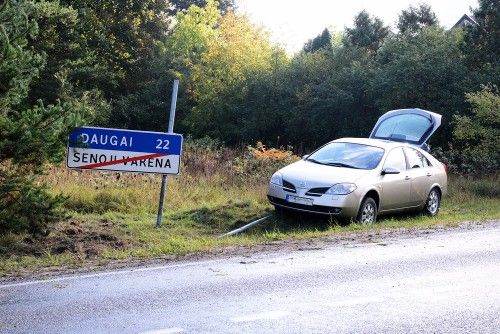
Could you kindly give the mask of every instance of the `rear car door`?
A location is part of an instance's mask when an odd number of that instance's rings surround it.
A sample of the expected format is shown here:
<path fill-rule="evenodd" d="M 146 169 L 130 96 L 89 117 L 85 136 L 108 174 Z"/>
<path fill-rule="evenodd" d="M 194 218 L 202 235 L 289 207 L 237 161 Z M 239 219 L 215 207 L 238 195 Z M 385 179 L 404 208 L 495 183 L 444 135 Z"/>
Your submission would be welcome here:
<path fill-rule="evenodd" d="M 388 153 L 382 169 L 392 168 L 400 172 L 397 174 L 386 174 L 381 176 L 381 191 L 380 210 L 391 210 L 408 207 L 410 199 L 410 189 L 411 181 L 407 173 L 407 167 L 405 155 L 402 147 L 398 147 L 393 149 Z"/>
<path fill-rule="evenodd" d="M 421 109 L 416 108 L 414 109 L 402 109 L 390 111 L 381 116 L 370 134 L 370 138 L 389 140 L 399 142 L 403 142 L 412 144 L 424 149 L 428 148 L 426 142 L 430 137 L 439 127 L 441 123 L 441 115 Z"/>
<path fill-rule="evenodd" d="M 422 153 L 415 149 L 410 147 L 406 147 L 404 148 L 408 163 L 408 175 L 411 179 L 410 186 L 410 205 L 415 206 L 423 204 L 426 199 L 429 192 L 432 181 L 432 169 L 429 161 Z"/>

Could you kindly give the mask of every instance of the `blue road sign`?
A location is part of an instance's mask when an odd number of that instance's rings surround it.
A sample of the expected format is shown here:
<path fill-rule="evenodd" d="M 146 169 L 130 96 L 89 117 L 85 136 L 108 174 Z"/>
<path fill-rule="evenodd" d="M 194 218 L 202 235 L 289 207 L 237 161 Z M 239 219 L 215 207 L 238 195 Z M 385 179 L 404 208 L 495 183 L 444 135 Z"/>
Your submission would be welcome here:
<path fill-rule="evenodd" d="M 67 164 L 68 168 L 137 172 L 167 174 L 179 174 L 183 137 L 179 134 L 127 130 L 89 127 L 82 127 L 74 130 L 69 136 Z"/>

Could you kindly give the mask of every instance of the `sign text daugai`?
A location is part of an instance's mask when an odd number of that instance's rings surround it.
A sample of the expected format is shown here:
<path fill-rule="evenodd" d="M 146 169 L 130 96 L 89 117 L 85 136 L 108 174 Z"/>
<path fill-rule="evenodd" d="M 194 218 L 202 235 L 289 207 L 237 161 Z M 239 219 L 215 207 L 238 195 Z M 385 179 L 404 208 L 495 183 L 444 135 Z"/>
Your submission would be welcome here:
<path fill-rule="evenodd" d="M 77 129 L 71 133 L 69 139 L 67 164 L 69 168 L 121 171 L 169 174 L 179 174 L 180 160 L 182 148 L 182 136 L 178 134 L 171 134 L 154 132 L 99 128 L 83 127 Z"/>

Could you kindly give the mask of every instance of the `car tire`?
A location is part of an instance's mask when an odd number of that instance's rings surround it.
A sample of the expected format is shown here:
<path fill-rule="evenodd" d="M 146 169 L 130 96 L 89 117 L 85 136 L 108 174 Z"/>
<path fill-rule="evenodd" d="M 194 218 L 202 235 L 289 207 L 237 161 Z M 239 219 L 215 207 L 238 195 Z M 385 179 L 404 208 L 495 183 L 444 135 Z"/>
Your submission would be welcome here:
<path fill-rule="evenodd" d="M 284 218 L 287 214 L 290 211 L 280 206 L 275 205 L 274 208 L 276 217 Z"/>
<path fill-rule="evenodd" d="M 275 211 L 275 217 L 281 220 L 286 220 L 293 216 L 293 211 L 290 210 L 279 206 L 274 205 Z"/>
<path fill-rule="evenodd" d="M 441 196 L 439 191 L 437 188 L 433 188 L 430 192 L 426 200 L 423 211 L 427 215 L 432 217 L 437 215 L 439 211 L 441 202 Z"/>
<path fill-rule="evenodd" d="M 377 214 L 377 205 L 374 199 L 370 197 L 366 197 L 362 202 L 357 215 L 356 218 L 356 222 L 363 225 L 368 225 L 372 224 L 376 222 Z"/>

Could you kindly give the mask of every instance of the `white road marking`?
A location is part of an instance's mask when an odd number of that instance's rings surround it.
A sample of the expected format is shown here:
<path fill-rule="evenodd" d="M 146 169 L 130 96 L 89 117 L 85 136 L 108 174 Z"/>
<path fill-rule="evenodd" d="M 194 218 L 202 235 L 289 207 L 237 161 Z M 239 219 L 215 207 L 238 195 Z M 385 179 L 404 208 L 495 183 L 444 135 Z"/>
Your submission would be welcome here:
<path fill-rule="evenodd" d="M 260 313 L 230 318 L 232 319 L 230 320 L 237 323 L 242 322 L 248 322 L 262 320 L 273 320 L 285 317 L 291 314 L 290 312 L 284 311 L 272 311 L 268 312 Z"/>
<path fill-rule="evenodd" d="M 172 327 L 174 328 L 170 328 L 155 330 L 144 332 L 138 333 L 141 334 L 166 334 L 179 333 L 184 332 L 184 329 L 176 327 Z"/>
<path fill-rule="evenodd" d="M 140 272 L 144 272 L 160 270 L 164 269 L 177 268 L 182 268 L 191 266 L 204 265 L 208 264 L 217 263 L 226 260 L 224 259 L 220 259 L 216 260 L 211 260 L 200 262 L 192 262 L 152 267 L 148 267 L 129 269 L 125 269 L 113 271 L 109 271 L 96 273 L 92 274 L 85 274 L 73 276 L 67 276 L 50 279 L 22 282 L 0 285 L 0 289 L 5 288 L 31 285 L 65 281 L 86 278 L 102 277 L 115 275 L 119 275 Z"/>
<path fill-rule="evenodd" d="M 347 300 L 328 303 L 327 304 L 328 306 L 333 307 L 345 307 L 361 305 L 375 303 L 379 303 L 384 301 L 384 299 L 380 297 L 366 297 L 362 298 L 355 298 Z"/>

